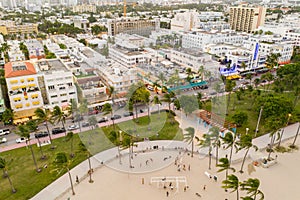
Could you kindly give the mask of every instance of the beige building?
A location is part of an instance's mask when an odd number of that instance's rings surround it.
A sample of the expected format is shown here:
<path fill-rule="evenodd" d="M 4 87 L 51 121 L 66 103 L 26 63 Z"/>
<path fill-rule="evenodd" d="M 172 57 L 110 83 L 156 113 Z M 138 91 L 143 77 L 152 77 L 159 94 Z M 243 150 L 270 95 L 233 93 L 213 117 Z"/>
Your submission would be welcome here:
<path fill-rule="evenodd" d="M 108 35 L 111 36 L 115 36 L 116 34 L 123 33 L 132 34 L 136 34 L 144 36 L 149 36 L 151 33 L 151 31 L 158 30 L 160 25 L 159 19 L 150 20 L 148 19 L 143 19 L 127 17 L 126 18 L 110 19 L 108 22 Z"/>
<path fill-rule="evenodd" d="M 87 4 L 83 4 L 81 5 L 77 5 L 73 7 L 73 12 L 80 13 L 89 12 L 96 13 L 96 6 L 94 5 Z"/>
<path fill-rule="evenodd" d="M 35 33 L 33 32 L 38 33 L 38 25 L 36 24 L 26 24 L 22 25 L 12 25 L 14 26 L 8 25 L 10 26 L 4 25 L 0 25 L 0 33 L 4 34 L 2 35 L 13 34 L 20 34 L 18 33 L 24 34 Z"/>
<path fill-rule="evenodd" d="M 231 29 L 233 30 L 245 32 L 250 33 L 255 31 L 259 26 L 263 25 L 265 21 L 266 9 L 267 8 L 261 7 L 249 7 L 241 6 L 242 5 L 235 7 L 230 7 L 230 21 L 229 19 Z"/>

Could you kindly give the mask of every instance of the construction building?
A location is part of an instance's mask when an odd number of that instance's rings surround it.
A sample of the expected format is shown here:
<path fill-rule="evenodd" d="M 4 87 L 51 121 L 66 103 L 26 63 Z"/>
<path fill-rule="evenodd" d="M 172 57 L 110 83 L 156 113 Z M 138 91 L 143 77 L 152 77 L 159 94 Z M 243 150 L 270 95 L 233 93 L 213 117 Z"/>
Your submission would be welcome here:
<path fill-rule="evenodd" d="M 143 19 L 128 17 L 124 18 L 112 19 L 108 20 L 108 35 L 111 36 L 115 36 L 115 35 L 120 33 L 135 34 L 148 37 L 151 33 L 151 31 L 158 30 L 160 26 L 160 22 L 159 19 L 150 20 L 148 19 Z"/>

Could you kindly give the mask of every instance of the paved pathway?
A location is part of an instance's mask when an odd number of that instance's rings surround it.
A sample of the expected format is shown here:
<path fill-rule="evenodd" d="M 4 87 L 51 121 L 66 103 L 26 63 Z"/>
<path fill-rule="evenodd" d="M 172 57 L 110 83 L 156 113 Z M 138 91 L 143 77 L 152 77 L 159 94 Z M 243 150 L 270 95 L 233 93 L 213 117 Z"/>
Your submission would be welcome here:
<path fill-rule="evenodd" d="M 34 200 L 52 200 L 58 197 L 70 189 L 69 179 L 67 173 L 49 185 L 32 198 Z M 157 153 L 153 159 L 162 159 L 167 156 L 161 153 L 163 146 L 165 151 L 172 150 L 180 148 L 184 150 L 186 149 L 191 149 L 191 146 L 184 142 L 178 141 L 149 141 L 139 143 L 137 147 L 135 147 L 134 151 L 148 151 L 150 152 L 150 146 L 153 150 L 153 146 L 158 145 L 160 151 L 156 150 Z M 115 169 L 122 170 L 129 170 L 125 168 L 119 168 L 118 159 L 115 158 L 118 153 L 117 147 L 110 149 L 93 156 L 91 160 L 92 166 L 95 169 L 100 168 L 104 165 Z M 195 127 L 197 136 L 200 136 L 208 131 L 208 127 L 204 127 L 204 125 L 198 123 L 197 119 L 193 116 L 189 116 L 187 117 L 183 115 L 178 111 L 176 111 L 176 118 L 180 123 L 180 127 L 184 129 L 190 126 Z M 80 164 L 71 170 L 72 175 L 74 180 L 77 175 L 81 181 L 82 180 L 87 177 L 88 167 L 87 161 L 85 161 Z M 299 123 L 297 123 L 284 128 L 283 140 L 286 140 L 295 136 Z M 265 149 L 270 140 L 268 134 L 255 139 L 253 140 L 254 144 L 258 146 L 261 152 L 264 148 Z M 244 155 L 244 151 L 239 151 L 238 153 L 233 155 L 233 162 L 237 162 L 241 161 Z M 199 153 L 200 158 L 204 158 L 207 154 L 208 149 L 200 149 L 196 148 L 195 151 Z M 142 170 L 140 170 L 138 166 L 141 160 L 138 160 L 135 164 L 136 166 L 129 172 L 145 172 Z M 219 154 L 220 157 L 224 156 L 230 152 L 222 149 Z M 126 153 L 128 157 L 128 155 L 125 149 L 122 153 L 122 157 L 125 162 Z M 257 155 L 257 153 L 253 151 L 249 151 L 249 156 Z M 158 167 L 153 165 L 153 169 L 150 170 L 154 170 Z M 124 166 L 128 166 L 128 163 L 124 163 Z M 216 154 L 213 150 L 213 156 Z M 142 157 L 139 153 L 138 157 Z M 142 166 L 146 168 L 146 165 Z"/>

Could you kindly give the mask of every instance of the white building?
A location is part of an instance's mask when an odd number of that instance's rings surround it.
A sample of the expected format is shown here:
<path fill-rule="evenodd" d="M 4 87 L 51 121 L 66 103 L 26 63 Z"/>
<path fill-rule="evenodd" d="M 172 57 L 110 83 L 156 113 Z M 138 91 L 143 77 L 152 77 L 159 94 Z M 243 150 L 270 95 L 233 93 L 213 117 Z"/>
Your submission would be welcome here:
<path fill-rule="evenodd" d="M 30 119 L 34 116 L 34 111 L 38 108 L 42 108 L 44 104 L 41 92 L 41 88 L 40 88 L 38 76 L 35 68 L 33 64 L 29 62 L 10 62 L 5 64 L 5 75 L 11 108 L 15 113 L 15 123 L 26 121 Z"/>
<path fill-rule="evenodd" d="M 90 27 L 89 22 L 87 19 L 82 18 L 79 16 L 75 16 L 74 19 L 74 27 L 75 27 L 86 30 Z"/>
<path fill-rule="evenodd" d="M 44 84 L 42 88 L 43 94 L 43 98 L 45 102 L 45 108 L 51 109 L 55 106 L 59 106 L 64 109 L 64 108 L 68 107 L 69 103 L 72 99 L 78 101 L 77 92 L 76 87 L 73 80 L 73 75 L 71 71 L 67 69 L 67 68 L 60 60 L 56 59 L 52 59 L 50 60 L 41 60 L 36 63 L 40 75 L 43 79 Z"/>
<path fill-rule="evenodd" d="M 199 17 L 199 13 L 197 11 L 191 10 L 193 11 L 189 11 L 182 13 L 177 13 L 171 21 L 171 30 L 174 31 L 182 31 L 184 32 L 189 31 L 193 28 L 197 27 L 200 21 Z"/>
<path fill-rule="evenodd" d="M 144 48 L 140 48 L 139 45 L 143 44 L 140 40 L 134 41 L 135 45 L 128 41 L 116 40 L 116 41 L 115 45 L 109 47 L 109 54 L 110 58 L 111 58 L 117 62 L 128 67 L 140 64 L 147 63 L 150 61 L 152 55 L 153 54 Z"/>
<path fill-rule="evenodd" d="M 293 53 L 293 41 L 284 39 L 280 36 L 274 36 L 266 35 L 262 36 L 256 35 L 251 37 L 250 36 L 249 40 L 245 40 L 245 42 L 244 46 L 249 49 L 253 49 L 257 42 L 259 45 L 259 53 L 267 54 L 267 55 L 280 53 L 279 54 L 281 55 L 278 59 L 279 64 L 285 64 L 290 63 L 291 58 Z"/>
<path fill-rule="evenodd" d="M 111 60 L 110 59 L 107 65 L 101 67 L 98 72 L 100 76 L 102 81 L 105 85 L 109 85 L 114 87 L 117 94 L 122 95 L 123 93 L 123 95 L 127 93 L 131 85 L 137 83 L 138 81 L 137 73 L 137 69 L 134 67 L 127 67 L 116 62 Z"/>
<path fill-rule="evenodd" d="M 194 31 L 183 35 L 182 40 L 182 47 L 185 48 L 198 48 L 203 49 L 205 45 L 210 44 L 217 44 L 221 43 L 232 44 L 242 44 L 243 41 L 248 38 L 248 35 L 244 34 L 240 34 L 233 31 L 223 31 L 219 32 L 214 30 L 209 32 L 203 31 Z"/>
<path fill-rule="evenodd" d="M 200 22 L 199 25 L 199 29 L 204 30 L 202 31 L 207 31 L 216 30 L 221 31 L 230 29 L 230 24 L 222 21 L 211 21 L 207 22 Z"/>
<path fill-rule="evenodd" d="M 38 59 L 45 58 L 44 48 L 43 46 L 38 40 L 34 39 L 28 39 L 30 40 L 26 40 L 24 44 L 25 44 L 28 50 L 29 54 L 29 58 L 32 59 Z"/>
<path fill-rule="evenodd" d="M 223 12 L 200 12 L 198 16 L 200 21 L 216 21 L 222 19 L 224 16 Z"/>
<path fill-rule="evenodd" d="M 19 61 L 25 60 L 25 56 L 22 51 L 21 51 L 19 46 L 20 44 L 21 43 L 17 40 L 10 40 L 8 41 L 7 42 L 7 43 L 10 47 L 7 53 L 8 53 L 8 55 L 10 62 Z"/>
<path fill-rule="evenodd" d="M 170 58 L 171 62 L 173 62 L 186 68 L 190 68 L 194 71 L 197 72 L 199 68 L 201 65 L 205 65 L 205 63 L 210 61 L 212 60 L 212 56 L 208 54 L 202 52 L 200 49 L 192 48 L 186 49 L 183 48 L 179 49 L 172 49 L 170 53 Z"/>
<path fill-rule="evenodd" d="M 290 30 L 290 31 L 285 33 L 285 37 L 293 42 L 294 45 L 299 47 L 300 45 L 300 29 L 293 29 L 295 30 Z"/>

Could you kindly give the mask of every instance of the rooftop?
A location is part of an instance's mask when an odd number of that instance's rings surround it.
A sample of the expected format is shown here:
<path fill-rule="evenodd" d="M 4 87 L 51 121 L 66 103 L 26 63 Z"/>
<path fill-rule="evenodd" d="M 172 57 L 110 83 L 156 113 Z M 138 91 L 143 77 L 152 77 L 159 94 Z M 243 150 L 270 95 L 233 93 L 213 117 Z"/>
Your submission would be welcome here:
<path fill-rule="evenodd" d="M 9 62 L 4 65 L 5 70 L 5 78 L 17 77 L 20 76 L 33 75 L 37 73 L 35 69 L 33 64 L 29 62 Z"/>
<path fill-rule="evenodd" d="M 37 65 L 40 71 L 44 72 L 46 74 L 51 74 L 53 72 L 57 71 L 61 71 L 68 72 L 69 71 L 66 67 L 60 60 L 56 59 L 52 60 L 52 59 L 50 60 L 42 60 L 37 62 Z"/>

